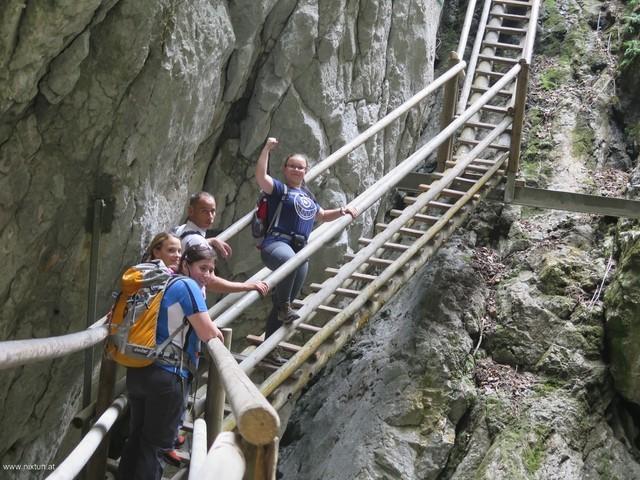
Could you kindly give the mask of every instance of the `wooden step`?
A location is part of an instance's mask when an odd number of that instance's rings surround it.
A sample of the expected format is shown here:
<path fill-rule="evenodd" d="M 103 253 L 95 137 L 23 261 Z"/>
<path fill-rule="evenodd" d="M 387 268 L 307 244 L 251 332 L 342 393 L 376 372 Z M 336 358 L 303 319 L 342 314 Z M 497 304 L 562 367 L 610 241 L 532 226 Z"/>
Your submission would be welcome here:
<path fill-rule="evenodd" d="M 442 192 L 443 194 L 452 198 L 459 198 L 463 196 L 467 193 L 466 191 L 462 191 L 451 189 L 443 189 Z M 422 190 L 426 191 L 432 188 L 430 185 L 424 185 L 424 184 L 419 186 L 421 190 Z M 479 198 L 479 197 L 478 193 L 474 195 L 475 198 Z"/>
<path fill-rule="evenodd" d="M 476 74 L 474 75 L 480 75 L 484 76 L 500 78 L 504 76 L 505 74 L 506 73 L 489 70 L 480 69 L 476 69 L 474 73 Z"/>
<path fill-rule="evenodd" d="M 455 181 L 458 182 L 468 185 L 472 185 L 476 183 L 477 179 L 472 179 L 458 176 L 460 177 L 455 177 Z M 440 178 L 444 177 L 444 173 L 434 172 L 430 175 L 432 175 L 435 177 Z"/>
<path fill-rule="evenodd" d="M 490 112 L 506 114 L 510 111 L 509 107 L 500 106 L 494 105 L 486 104 L 482 107 L 482 110 L 488 111 Z"/>
<path fill-rule="evenodd" d="M 441 218 L 439 217 L 430 215 L 420 214 L 416 214 L 412 217 L 414 221 L 418 221 L 424 223 L 435 223 Z M 389 212 L 392 217 L 397 217 L 399 216 L 404 212 L 401 210 L 393 209 Z"/>
<path fill-rule="evenodd" d="M 487 159 L 477 158 L 473 160 L 474 165 L 475 164 L 480 164 L 485 165 L 492 166 L 495 164 L 495 160 L 491 159 Z M 461 159 L 457 156 L 452 157 L 455 161 Z"/>
<path fill-rule="evenodd" d="M 297 345 L 287 342 L 280 342 L 278 345 L 284 350 L 295 354 L 302 349 L 302 346 Z M 254 335 L 250 334 L 245 337 L 248 342 L 253 345 L 258 346 L 265 342 L 262 336 Z"/>
<path fill-rule="evenodd" d="M 492 87 L 487 87 L 471 86 L 471 91 L 479 92 L 483 93 L 489 90 Z M 514 94 L 514 92 L 506 90 L 501 90 L 497 92 L 497 94 L 498 95 L 505 97 L 512 97 Z"/>
<path fill-rule="evenodd" d="M 418 238 L 424 235 L 426 231 L 407 227 L 403 227 L 398 231 L 402 234 L 413 237 Z M 380 231 L 384 230 L 389 226 L 385 223 L 377 223 L 375 226 L 376 230 Z"/>
<path fill-rule="evenodd" d="M 319 311 L 321 311 L 329 313 L 334 315 L 341 312 L 342 311 L 341 309 L 325 305 L 320 305 L 314 310 Z M 295 299 L 292 303 L 296 308 L 300 308 L 306 304 L 302 301 Z"/>
<path fill-rule="evenodd" d="M 493 143 L 486 148 L 489 148 L 501 151 L 510 151 L 510 146 L 506 145 L 502 145 Z M 482 141 L 483 140 L 476 140 L 458 139 L 457 141 L 462 144 L 472 145 L 475 146 L 479 145 Z"/>
<path fill-rule="evenodd" d="M 378 276 L 370 275 L 358 272 L 354 272 L 349 276 L 352 278 L 363 280 L 371 281 L 375 280 Z M 329 274 L 333 275 L 337 274 L 340 270 L 336 268 L 328 267 L 326 269 L 325 267 L 325 272 L 329 273 Z"/>
<path fill-rule="evenodd" d="M 392 242 L 385 242 L 383 245 L 384 248 L 396 251 L 404 251 L 409 250 L 410 246 Z M 362 237 L 358 239 L 358 243 L 365 245 L 372 243 L 373 239 L 363 238 Z"/>
<path fill-rule="evenodd" d="M 493 55 L 480 54 L 479 53 L 478 58 L 482 60 L 493 62 L 503 63 L 511 65 L 517 64 L 519 60 L 518 58 L 514 58 L 497 56 Z"/>
<path fill-rule="evenodd" d="M 512 50 L 521 51 L 524 47 L 520 45 L 501 42 L 482 41 L 482 46 L 485 47 Z"/>
<path fill-rule="evenodd" d="M 489 123 L 472 121 L 469 121 L 464 124 L 465 127 L 471 127 L 484 129 L 491 130 L 496 129 L 497 125 Z M 511 128 L 509 128 L 504 131 L 507 132 L 511 132 Z M 474 88 L 479 88 L 477 87 L 471 87 Z"/>
<path fill-rule="evenodd" d="M 497 31 L 503 33 L 507 33 L 517 35 L 527 34 L 527 29 L 525 28 L 506 27 L 502 26 L 496 26 L 486 25 L 486 30 Z"/>
<path fill-rule="evenodd" d="M 528 22 L 530 19 L 530 15 L 527 14 L 525 15 L 510 13 L 493 13 L 493 12 L 488 15 L 491 17 L 497 18 L 501 18 L 507 20 L 519 21 Z"/>
<path fill-rule="evenodd" d="M 343 288 L 337 288 L 334 292 L 334 294 L 338 294 L 340 295 L 354 298 L 360 295 L 361 291 L 351 289 Z M 311 290 L 318 291 L 322 288 L 323 284 L 313 283 L 309 287 Z"/>
<path fill-rule="evenodd" d="M 374 265 L 387 266 L 391 265 L 395 261 L 388 259 L 384 259 L 376 257 L 369 257 L 366 263 Z M 346 255 L 345 253 L 345 258 L 353 259 L 356 255 L 348 253 Z"/>
<path fill-rule="evenodd" d="M 449 209 L 452 205 L 447 203 L 436 201 L 434 200 L 427 203 L 427 207 L 431 207 L 443 209 Z M 403 198 L 403 202 L 407 204 L 412 204 L 416 202 L 417 197 L 410 196 L 406 196 Z"/>
<path fill-rule="evenodd" d="M 532 3 L 530 2 L 521 1 L 517 0 L 493 0 L 493 4 L 498 4 L 512 6 L 516 7 L 529 8 L 532 6 Z"/>
<path fill-rule="evenodd" d="M 296 326 L 296 328 L 300 330 L 307 331 L 315 333 L 319 332 L 321 329 L 321 327 L 305 323 L 301 323 Z"/>
<path fill-rule="evenodd" d="M 471 164 L 466 167 L 466 170 L 468 170 L 480 172 L 484 173 L 488 171 L 491 167 Z M 454 162 L 447 162 L 447 167 L 452 167 L 456 165 Z"/>

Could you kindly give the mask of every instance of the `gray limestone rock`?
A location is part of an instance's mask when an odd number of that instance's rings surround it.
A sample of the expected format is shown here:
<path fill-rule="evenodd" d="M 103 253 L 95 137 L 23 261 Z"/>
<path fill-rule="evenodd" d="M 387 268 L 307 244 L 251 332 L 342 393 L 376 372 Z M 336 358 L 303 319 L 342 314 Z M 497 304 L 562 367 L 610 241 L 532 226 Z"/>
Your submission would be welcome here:
<path fill-rule="evenodd" d="M 276 173 L 286 152 L 305 151 L 315 163 L 344 144 L 431 80 L 441 4 L 435 0 L 412 2 L 357 2 L 350 0 L 260 1 L 86 0 L 54 2 L 10 0 L 0 3 L 0 244 L 5 260 L 0 278 L 1 328 L 4 340 L 61 334 L 84 329 L 91 235 L 85 229 L 95 197 L 105 198 L 114 209 L 101 238 L 98 311 L 103 313 L 111 301 L 111 292 L 123 267 L 136 261 L 151 235 L 181 223 L 188 193 L 205 188 L 218 195 L 219 226 L 227 225 L 253 207 L 257 189 L 252 178 L 257 151 L 268 135 L 279 136 L 283 142 L 273 161 Z M 0 374 L 4 406 L 0 428 L 11 433 L 0 445 L 0 456 L 14 464 L 50 461 L 77 405 L 81 361 L 68 359 Z M 425 109 L 414 112 L 355 152 L 312 185 L 327 208 L 345 204 L 390 168 L 417 142 Z M 236 256 L 221 269 L 243 275 L 260 265 L 259 257 L 247 233 L 234 240 Z M 349 239 L 343 235 L 323 255 L 337 256 L 347 250 Z M 362 232 L 362 222 L 353 228 L 353 237 Z M 48 408 L 31 408 L 32 398 Z M 369 223 L 374 212 L 363 215 Z"/>
<path fill-rule="evenodd" d="M 620 246 L 621 252 L 620 261 L 613 282 L 607 291 L 605 299 L 607 324 L 606 322 L 607 341 L 611 360 L 611 372 L 616 388 L 625 399 L 636 404 L 640 404 L 640 326 L 640 231 L 634 229 L 624 232 L 620 232 Z"/>
<path fill-rule="evenodd" d="M 438 254 L 430 267 L 426 268 L 388 305 L 376 316 L 355 345 L 332 361 L 331 367 L 303 397 L 281 444 L 280 470 L 284 478 L 325 479 L 435 479 L 444 468 L 456 437 L 456 427 L 476 396 L 468 376 L 469 360 L 468 353 L 472 348 L 472 341 L 465 332 L 463 319 L 464 311 L 481 302 L 486 293 L 480 285 L 479 278 L 465 261 L 464 249 L 448 248 Z"/>

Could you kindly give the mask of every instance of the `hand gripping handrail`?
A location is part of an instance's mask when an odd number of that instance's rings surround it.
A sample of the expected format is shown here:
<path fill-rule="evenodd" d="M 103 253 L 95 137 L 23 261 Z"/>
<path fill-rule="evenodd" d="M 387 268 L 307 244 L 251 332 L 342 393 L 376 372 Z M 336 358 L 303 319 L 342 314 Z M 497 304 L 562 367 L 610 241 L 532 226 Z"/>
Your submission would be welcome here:
<path fill-rule="evenodd" d="M 517 63 L 497 82 L 455 120 L 431 140 L 390 172 L 371 186 L 350 203 L 360 211 L 364 211 L 376 202 L 422 162 L 428 154 L 432 152 L 479 110 L 501 89 L 514 79 L 522 67 Z M 353 219 L 349 216 L 345 216 L 329 224 L 325 224 L 317 229 L 315 237 L 311 238 L 308 244 L 293 257 L 269 275 L 265 280 L 271 288 L 286 277 L 339 232 L 343 230 Z M 236 302 L 219 315 L 216 319 L 218 325 L 228 325 L 234 320 L 260 296 L 257 292 L 253 291 L 245 294 Z M 259 346 L 253 353 L 261 352 L 262 356 L 258 361 L 266 356 L 270 350 L 274 348 L 279 341 L 275 333 Z M 248 359 L 242 361 L 243 368 Z"/>
<path fill-rule="evenodd" d="M 53 359 L 88 348 L 97 344 L 106 338 L 108 334 L 108 329 L 106 325 L 106 315 L 86 330 L 64 335 L 52 337 L 8 341 L 0 342 L 0 370 L 12 368 L 45 360 Z"/>

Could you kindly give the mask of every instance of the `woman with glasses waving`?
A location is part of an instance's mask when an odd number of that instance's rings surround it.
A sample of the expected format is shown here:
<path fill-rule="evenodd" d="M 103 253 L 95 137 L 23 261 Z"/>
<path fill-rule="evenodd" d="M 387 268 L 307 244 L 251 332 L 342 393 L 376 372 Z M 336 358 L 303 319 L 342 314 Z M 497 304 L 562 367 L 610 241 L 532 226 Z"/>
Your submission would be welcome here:
<path fill-rule="evenodd" d="M 307 159 L 301 154 L 291 154 L 286 158 L 283 168 L 284 183 L 274 178 L 267 173 L 270 152 L 278 145 L 277 138 L 269 137 L 266 142 L 258 158 L 255 173 L 257 184 L 267 194 L 269 217 L 267 221 L 269 228 L 260 247 L 262 260 L 267 267 L 274 270 L 283 264 L 305 246 L 315 221 L 331 221 L 349 213 L 354 219 L 358 213 L 354 207 L 344 207 L 328 210 L 322 209 L 311 192 L 305 186 L 304 177 L 308 167 Z M 289 324 L 299 317 L 290 305 L 293 300 L 299 293 L 308 271 L 308 262 L 305 262 L 275 287 L 273 294 L 273 308 L 267 320 L 264 338 L 268 337 L 283 324 Z"/>

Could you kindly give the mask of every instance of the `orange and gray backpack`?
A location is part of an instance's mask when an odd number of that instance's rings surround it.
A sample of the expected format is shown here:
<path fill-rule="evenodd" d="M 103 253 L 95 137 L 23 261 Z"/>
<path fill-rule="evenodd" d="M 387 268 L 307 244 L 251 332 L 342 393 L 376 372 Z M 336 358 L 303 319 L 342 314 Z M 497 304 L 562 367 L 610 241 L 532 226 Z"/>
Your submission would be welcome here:
<path fill-rule="evenodd" d="M 161 344 L 156 346 L 156 337 L 157 319 L 164 292 L 172 283 L 184 277 L 173 275 L 158 259 L 133 266 L 126 270 L 121 279 L 120 291 L 117 295 L 108 325 L 109 335 L 105 345 L 107 356 L 125 367 L 145 367 L 157 360 L 171 364 L 179 364 L 182 360 L 178 354 L 165 351 L 175 336 L 189 324 L 185 322 Z"/>

